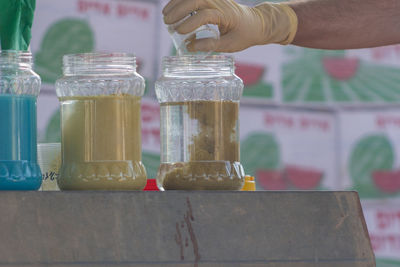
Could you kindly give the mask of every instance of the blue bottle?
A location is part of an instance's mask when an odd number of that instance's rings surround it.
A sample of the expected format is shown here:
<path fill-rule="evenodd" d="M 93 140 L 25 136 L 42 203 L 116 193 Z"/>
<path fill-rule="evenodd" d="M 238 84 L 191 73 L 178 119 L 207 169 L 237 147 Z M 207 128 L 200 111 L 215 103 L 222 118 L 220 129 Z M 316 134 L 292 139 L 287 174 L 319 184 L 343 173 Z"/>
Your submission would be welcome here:
<path fill-rule="evenodd" d="M 36 116 L 36 103 L 40 88 L 40 77 L 32 71 L 32 58 L 31 53 L 27 52 L 6 50 L 7 51 L 0 51 L 0 190 L 36 190 L 40 187 L 42 179 L 40 169 L 37 160 L 37 142 L 36 133 L 37 129 Z"/>

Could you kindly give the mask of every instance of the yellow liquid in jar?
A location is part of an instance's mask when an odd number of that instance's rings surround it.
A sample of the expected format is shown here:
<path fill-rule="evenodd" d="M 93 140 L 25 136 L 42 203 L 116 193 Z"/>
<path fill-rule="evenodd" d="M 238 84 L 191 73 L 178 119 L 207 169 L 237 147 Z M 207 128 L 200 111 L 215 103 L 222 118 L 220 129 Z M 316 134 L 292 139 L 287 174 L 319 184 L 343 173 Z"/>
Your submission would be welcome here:
<path fill-rule="evenodd" d="M 146 173 L 141 161 L 141 132 L 140 97 L 128 95 L 109 95 L 105 96 L 93 96 L 65 97 L 61 98 L 62 136 L 62 165 L 58 182 L 60 189 L 65 190 L 141 190 L 146 185 Z"/>

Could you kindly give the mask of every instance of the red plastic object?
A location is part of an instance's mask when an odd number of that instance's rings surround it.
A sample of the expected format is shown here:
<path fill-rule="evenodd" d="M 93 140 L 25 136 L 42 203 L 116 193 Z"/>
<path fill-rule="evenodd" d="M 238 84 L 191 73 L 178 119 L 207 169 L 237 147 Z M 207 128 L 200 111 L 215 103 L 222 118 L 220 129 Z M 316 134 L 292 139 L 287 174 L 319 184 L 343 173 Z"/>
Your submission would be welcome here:
<path fill-rule="evenodd" d="M 327 74 L 331 76 L 333 78 L 340 81 L 344 81 L 348 80 L 353 77 L 357 73 L 359 65 L 359 60 L 356 58 L 350 58 L 330 57 L 326 57 L 322 59 L 322 60 L 324 68 Z"/>
<path fill-rule="evenodd" d="M 264 189 L 269 190 L 283 190 L 287 189 L 287 185 L 284 179 L 284 177 L 281 171 L 279 170 L 258 170 L 256 173 L 256 180 L 259 185 Z"/>
<path fill-rule="evenodd" d="M 285 169 L 285 173 L 287 178 L 293 186 L 297 188 L 298 189 L 306 190 L 315 189 L 319 184 L 322 178 L 323 174 L 321 171 L 315 169 L 302 167 L 298 166 L 287 166 Z"/>
<path fill-rule="evenodd" d="M 382 192 L 389 193 L 394 193 L 398 191 L 400 191 L 400 170 L 394 171 L 386 171 L 383 170 L 379 171 L 375 171 L 372 175 L 373 180 L 377 188 L 379 188 Z"/>
<path fill-rule="evenodd" d="M 145 191 L 159 191 L 159 188 L 157 186 L 156 179 L 147 179 L 147 183 L 144 189 L 142 190 Z"/>

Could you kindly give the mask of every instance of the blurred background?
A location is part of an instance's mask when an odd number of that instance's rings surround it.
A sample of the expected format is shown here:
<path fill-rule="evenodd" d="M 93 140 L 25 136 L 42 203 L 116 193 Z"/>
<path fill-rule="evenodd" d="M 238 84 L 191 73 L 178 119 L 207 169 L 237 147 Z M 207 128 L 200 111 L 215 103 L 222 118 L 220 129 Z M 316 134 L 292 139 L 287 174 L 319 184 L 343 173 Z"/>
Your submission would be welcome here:
<path fill-rule="evenodd" d="M 358 190 L 361 199 L 373 246 L 379 267 L 400 266 L 400 58 L 400 45 L 369 49 L 342 51 L 332 51 L 308 49 L 291 46 L 270 45 L 251 48 L 233 55 L 236 62 L 236 74 L 244 80 L 245 88 L 240 110 L 241 161 L 247 173 L 256 177 L 257 190 Z M 155 98 L 154 83 L 160 75 L 161 57 L 176 54 L 160 12 L 168 0 L 38 0 L 32 34 L 31 49 L 34 55 L 35 71 L 41 76 L 43 84 L 38 101 L 38 120 L 39 142 L 60 142 L 60 126 L 59 103 L 55 93 L 54 81 L 62 75 L 62 58 L 64 54 L 100 51 L 135 53 L 139 64 L 138 71 L 146 80 L 146 92 L 142 104 L 142 132 L 143 161 L 148 171 L 148 178 L 155 178 L 159 162 L 159 106 Z M 246 4 L 252 5 L 262 1 L 239 1 Z"/>

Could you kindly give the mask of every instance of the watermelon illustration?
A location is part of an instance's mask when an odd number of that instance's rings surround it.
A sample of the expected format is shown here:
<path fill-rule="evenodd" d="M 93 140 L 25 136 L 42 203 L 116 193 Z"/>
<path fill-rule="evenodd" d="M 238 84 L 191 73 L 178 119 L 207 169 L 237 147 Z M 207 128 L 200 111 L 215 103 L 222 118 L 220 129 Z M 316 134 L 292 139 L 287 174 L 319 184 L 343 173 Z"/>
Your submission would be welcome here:
<path fill-rule="evenodd" d="M 325 57 L 321 60 L 323 61 L 323 66 L 327 74 L 333 78 L 337 80 L 344 81 L 348 80 L 354 76 L 357 72 L 359 65 L 359 59 L 355 58 L 351 58 L 329 57 Z"/>
<path fill-rule="evenodd" d="M 360 197 L 379 197 L 383 195 L 375 186 L 372 175 L 375 171 L 389 171 L 393 169 L 394 161 L 394 152 L 391 143 L 385 135 L 377 135 L 370 135 L 366 136 L 356 143 L 352 150 L 348 164 L 349 173 L 353 181 L 354 187 L 359 193 Z"/>
<path fill-rule="evenodd" d="M 261 169 L 256 171 L 256 181 L 260 186 L 262 189 L 269 190 L 284 190 L 288 188 L 287 183 L 284 178 L 284 176 L 282 172 L 278 170 L 267 170 Z"/>
<path fill-rule="evenodd" d="M 246 97 L 265 98 L 269 98 L 269 99 L 274 97 L 274 92 L 272 84 L 262 81 L 261 82 L 255 85 L 250 86 L 246 86 L 244 87 L 243 96 Z"/>
<path fill-rule="evenodd" d="M 260 170 L 265 171 L 263 177 L 265 177 L 267 171 L 278 171 L 281 165 L 280 158 L 281 160 L 280 149 L 278 143 L 274 135 L 267 133 L 257 133 L 257 132 L 248 136 L 245 140 L 241 142 L 241 162 L 243 166 L 246 173 L 256 177 L 256 186 L 260 189 L 264 189 L 257 177 L 257 172 Z M 267 180 L 270 178 L 264 178 Z"/>
<path fill-rule="evenodd" d="M 347 58 L 344 51 L 332 51 L 298 48 L 300 49 L 291 49 L 290 56 L 294 59 L 283 65 L 282 72 L 282 93 L 283 101 L 287 103 L 370 103 L 395 102 L 400 101 L 400 88 L 399 67 L 383 66 L 371 63 L 361 61 L 356 58 Z"/>
<path fill-rule="evenodd" d="M 260 65 L 240 62 L 236 62 L 235 67 L 236 67 L 235 72 L 244 82 L 244 89 L 243 96 L 246 97 L 271 98 L 274 96 L 272 84 L 266 82 L 262 79 L 266 70 L 264 66 Z"/>
<path fill-rule="evenodd" d="M 41 42 L 40 49 L 35 55 L 35 70 L 41 77 L 43 82 L 50 83 L 54 83 L 56 79 L 62 76 L 62 58 L 64 54 L 84 53 L 93 51 L 95 43 L 94 35 L 90 26 L 85 20 L 68 18 L 60 20 L 50 26 L 43 38 Z"/>
<path fill-rule="evenodd" d="M 323 174 L 323 172 L 313 168 L 297 166 L 293 165 L 289 165 L 285 168 L 284 172 L 288 180 L 296 189 L 309 190 L 317 188 L 321 181 Z"/>
<path fill-rule="evenodd" d="M 386 193 L 393 193 L 400 192 L 400 170 L 396 170 L 398 171 L 374 171 L 372 175 L 374 183 L 379 190 Z"/>
<path fill-rule="evenodd" d="M 236 62 L 235 65 L 236 69 L 235 70 L 236 75 L 237 75 L 242 79 L 245 86 L 249 86 L 257 84 L 261 80 L 264 73 L 264 66 L 253 64 L 244 63 L 240 62 Z"/>

